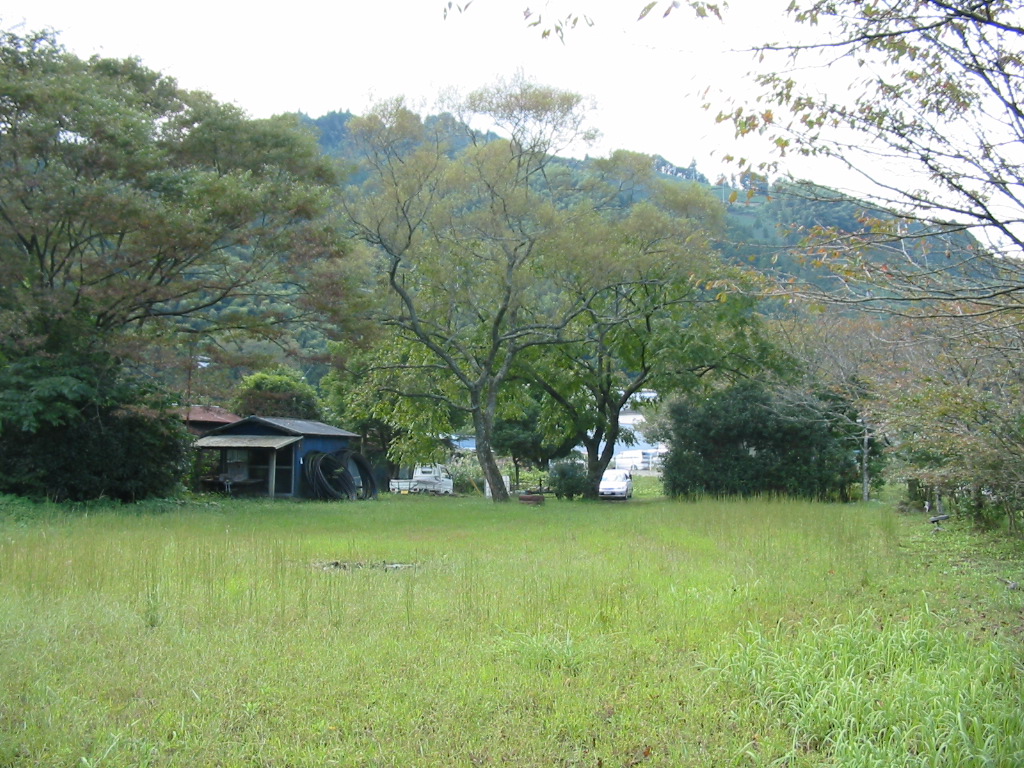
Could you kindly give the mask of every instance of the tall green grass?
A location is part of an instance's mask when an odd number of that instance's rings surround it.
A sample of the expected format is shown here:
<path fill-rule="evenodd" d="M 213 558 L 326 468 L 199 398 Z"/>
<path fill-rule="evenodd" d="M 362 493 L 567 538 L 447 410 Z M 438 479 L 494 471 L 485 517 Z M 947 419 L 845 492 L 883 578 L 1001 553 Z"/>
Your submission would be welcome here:
<path fill-rule="evenodd" d="M 934 616 L 919 614 L 893 621 L 869 610 L 849 623 L 826 627 L 817 621 L 805 630 L 777 627 L 769 631 L 752 629 L 738 637 L 738 646 L 722 656 L 717 678 L 754 692 L 757 703 L 771 713 L 793 738 L 786 758 L 795 758 L 805 751 L 828 751 L 838 765 L 875 766 L 907 765 L 936 766 L 1018 766 L 1024 763 L 1024 737 L 1021 726 L 1022 682 L 1019 661 L 1005 648 L 983 646 L 960 634 L 945 632 Z"/>
<path fill-rule="evenodd" d="M 481 500 L 404 497 L 352 504 L 242 502 L 178 506 L 131 515 L 101 510 L 69 515 L 54 511 L 0 515 L 0 766 L 470 766 L 1023 765 L 1020 647 L 1001 624 L 1020 617 L 1021 602 L 994 580 L 961 574 L 958 595 L 941 579 L 942 557 L 924 523 L 900 518 L 880 506 L 832 506 L 778 501 L 675 503 L 650 498 L 627 503 L 549 502 L 545 507 L 495 506 Z M 988 601 L 987 623 L 961 620 L 980 599 Z"/>

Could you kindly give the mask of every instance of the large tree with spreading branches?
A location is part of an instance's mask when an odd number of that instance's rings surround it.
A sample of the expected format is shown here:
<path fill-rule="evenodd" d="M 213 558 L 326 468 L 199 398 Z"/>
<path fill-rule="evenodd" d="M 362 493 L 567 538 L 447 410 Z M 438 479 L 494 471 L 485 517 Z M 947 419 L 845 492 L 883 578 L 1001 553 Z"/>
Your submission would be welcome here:
<path fill-rule="evenodd" d="M 165 401 L 145 366 L 156 347 L 198 350 L 197 342 L 237 335 L 273 337 L 278 330 L 320 309 L 308 290 L 342 253 L 342 241 L 325 217 L 338 183 L 334 170 L 295 116 L 256 120 L 204 93 L 181 90 L 173 79 L 143 67 L 137 60 L 81 59 L 65 50 L 49 32 L 18 35 L 7 30 L 0 35 L 0 315 L 0 441 L 19 446 L 53 428 L 68 435 L 93 434 L 118 421 L 154 414 Z M 47 494 L 62 481 L 34 483 Z M 92 486 L 110 495 L 110 485 L 100 480 Z M 145 487 L 133 487 L 127 496 L 145 496 Z M 46 466 L 33 466 L 31 473 L 45 473 Z"/>

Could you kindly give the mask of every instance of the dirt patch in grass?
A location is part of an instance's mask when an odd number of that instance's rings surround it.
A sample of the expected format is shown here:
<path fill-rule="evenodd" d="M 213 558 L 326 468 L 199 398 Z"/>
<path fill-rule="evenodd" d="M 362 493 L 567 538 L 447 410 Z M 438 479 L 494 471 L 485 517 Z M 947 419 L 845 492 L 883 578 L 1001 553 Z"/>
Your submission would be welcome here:
<path fill-rule="evenodd" d="M 311 567 L 315 570 L 330 572 L 343 572 L 370 569 L 391 572 L 412 569 L 419 566 L 415 563 L 405 563 L 382 561 L 365 562 L 355 561 L 328 560 L 312 562 Z"/>

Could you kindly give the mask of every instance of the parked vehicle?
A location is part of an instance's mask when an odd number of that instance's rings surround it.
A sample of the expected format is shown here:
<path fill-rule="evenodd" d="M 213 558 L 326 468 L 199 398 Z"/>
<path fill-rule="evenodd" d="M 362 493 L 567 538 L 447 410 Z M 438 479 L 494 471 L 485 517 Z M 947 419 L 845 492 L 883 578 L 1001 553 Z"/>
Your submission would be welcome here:
<path fill-rule="evenodd" d="M 665 451 L 658 449 L 636 449 L 619 452 L 614 458 L 615 468 L 633 471 L 654 470 L 660 467 Z"/>
<path fill-rule="evenodd" d="M 419 465 L 414 468 L 410 476 L 401 477 L 390 480 L 389 490 L 394 493 L 429 493 L 443 495 L 450 495 L 454 493 L 454 484 L 452 476 L 446 466 L 438 464 Z"/>
<path fill-rule="evenodd" d="M 616 499 L 630 499 L 633 494 L 633 483 L 631 474 L 628 470 L 618 469 L 611 469 L 605 471 L 600 482 L 598 492 L 599 498 Z"/>
<path fill-rule="evenodd" d="M 641 450 L 626 450 L 614 456 L 615 468 L 621 470 L 633 471 L 649 469 L 649 459 L 645 456 L 645 452 Z"/>

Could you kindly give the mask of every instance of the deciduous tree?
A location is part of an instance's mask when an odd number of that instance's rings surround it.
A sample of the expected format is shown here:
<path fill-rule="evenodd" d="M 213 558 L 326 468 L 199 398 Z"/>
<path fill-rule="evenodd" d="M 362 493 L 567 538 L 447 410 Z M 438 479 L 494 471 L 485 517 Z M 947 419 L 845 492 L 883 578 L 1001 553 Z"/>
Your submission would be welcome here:
<path fill-rule="evenodd" d="M 993 324 L 994 317 L 988 316 L 972 321 L 978 326 L 965 335 L 962 319 L 938 318 L 908 322 L 901 327 L 902 342 L 890 366 L 884 413 L 894 444 L 894 476 L 929 489 L 977 516 L 978 521 L 1006 520 L 1011 530 L 1020 531 L 1020 511 L 1024 503 L 1024 373 L 1019 363 L 1024 345 L 1019 325 Z M 976 344 L 974 336 L 981 334 L 988 338 L 985 345 Z M 897 327 L 888 331 L 896 336 Z"/>
<path fill-rule="evenodd" d="M 43 33 L 21 37 L 7 31 L 0 35 L 0 164 L 0 250 L 3 266 L 0 300 L 4 311 L 3 341 L 8 344 L 59 332 L 69 316 L 78 317 L 98 333 L 180 330 L 195 333 L 227 329 L 266 334 L 302 307 L 298 278 L 308 266 L 340 255 L 342 242 L 321 216 L 330 204 L 336 177 L 311 136 L 299 128 L 295 116 L 253 121 L 235 107 L 217 103 L 206 93 L 183 91 L 172 79 L 145 68 L 136 60 L 80 59 L 62 49 L 51 35 Z"/>
<path fill-rule="evenodd" d="M 137 420 L 154 417 L 150 437 L 168 436 L 168 456 L 175 439 L 155 415 L 167 399 L 127 369 L 130 363 L 148 359 L 147 350 L 183 337 L 207 339 L 241 335 L 267 337 L 319 307 L 305 303 L 310 285 L 343 253 L 342 241 L 325 216 L 335 192 L 336 174 L 294 116 L 252 121 L 236 107 L 216 103 L 208 94 L 181 90 L 172 79 L 143 67 L 137 60 L 81 59 L 65 51 L 51 33 L 18 34 L 0 31 L 0 312 L 0 453 L 16 457 L 20 443 L 47 430 L 50 437 L 64 429 L 66 452 L 96 451 L 90 436 L 103 431 L 106 440 L 127 439 L 113 431 L 138 428 Z M 74 492 L 54 491 L 56 498 L 105 493 L 134 498 L 167 489 L 154 471 L 139 472 L 131 489 L 114 492 L 115 462 L 89 464 L 100 474 Z M 45 478 L 39 488 L 58 488 L 62 471 L 55 461 L 32 470 Z M 198 345 L 186 346 L 191 359 Z"/>
<path fill-rule="evenodd" d="M 620 427 L 620 413 L 645 389 L 654 389 L 661 395 L 690 390 L 713 378 L 753 372 L 773 364 L 773 348 L 761 331 L 754 297 L 756 281 L 739 269 L 727 267 L 713 250 L 713 239 L 721 230 L 722 209 L 712 195 L 699 185 L 664 182 L 650 184 L 648 200 L 624 207 L 586 230 L 588 236 L 607 256 L 598 262 L 609 281 L 609 289 L 594 296 L 570 326 L 563 344 L 537 348 L 525 356 L 521 374 L 545 393 L 542 422 L 555 440 L 571 438 L 584 447 L 590 491 L 594 495 L 619 441 L 627 436 Z"/>
<path fill-rule="evenodd" d="M 780 154 L 829 158 L 854 174 L 858 182 L 846 184 L 871 204 L 861 204 L 866 229 L 854 232 L 824 227 L 814 233 L 807 246 L 845 278 L 846 300 L 867 305 L 926 307 L 931 314 L 1019 312 L 1024 288 L 1024 166 L 1018 148 L 1024 140 L 1024 32 L 1018 4 L 1004 0 L 884 0 L 877 2 L 818 0 L 790 5 L 790 19 L 820 33 L 799 44 L 764 44 L 756 80 L 763 89 L 757 103 L 737 103 L 719 116 L 734 123 L 738 133 L 765 135 Z M 830 88 L 811 79 L 809 64 L 828 65 Z M 777 169 L 778 159 L 762 158 L 761 166 Z M 789 55 L 792 68 L 771 55 Z"/>
<path fill-rule="evenodd" d="M 355 234 L 378 249 L 386 295 L 376 304 L 380 321 L 393 332 L 364 385 L 409 399 L 392 417 L 404 415 L 406 444 L 418 433 L 439 435 L 456 431 L 461 418 L 472 422 L 479 457 L 496 499 L 505 493 L 493 457 L 496 420 L 521 415 L 513 382 L 527 382 L 545 397 L 541 421 L 552 445 L 581 440 L 588 448 L 593 488 L 613 453 L 620 411 L 638 390 L 670 372 L 678 378 L 729 364 L 740 366 L 739 338 L 754 327 L 747 300 L 728 294 L 742 280 L 715 257 L 711 242 L 722 221 L 721 205 L 697 185 L 654 182 L 652 158 L 622 151 L 592 164 L 584 174 L 554 161 L 550 153 L 582 132 L 579 98 L 519 81 L 470 96 L 465 107 L 504 125 L 512 139 L 481 139 L 456 155 L 442 134 L 432 133 L 397 101 L 349 125 L 364 142 L 370 181 L 352 194 L 348 208 Z"/>
<path fill-rule="evenodd" d="M 460 413 L 472 423 L 481 468 L 496 501 L 508 498 L 493 451 L 494 430 L 502 390 L 519 355 L 531 347 L 557 342 L 568 324 L 585 309 L 579 293 L 560 290 L 562 280 L 590 280 L 580 268 L 585 253 L 558 250 L 558 237 L 593 211 L 593 202 L 573 204 L 571 178 L 551 165 L 554 153 L 585 135 L 585 103 L 580 96 L 515 80 L 470 94 L 461 105 L 463 125 L 482 114 L 508 136 L 494 141 L 472 134 L 473 144 L 453 158 L 446 134 L 429 128 L 399 100 L 383 104 L 367 116 L 350 121 L 350 129 L 361 147 L 368 181 L 350 194 L 345 207 L 353 235 L 372 245 L 379 257 L 381 292 L 376 318 L 395 334 L 394 356 L 374 371 L 408 398 L 435 412 Z"/>
<path fill-rule="evenodd" d="M 855 312 L 842 313 L 825 311 L 821 307 L 802 313 L 791 313 L 776 319 L 772 336 L 794 362 L 791 380 L 779 389 L 778 396 L 786 405 L 800 411 L 804 419 L 816 412 L 840 434 L 844 435 L 857 456 L 860 472 L 862 501 L 869 500 L 872 489 L 882 484 L 881 472 L 885 462 L 884 450 L 890 405 L 894 396 L 904 384 L 902 376 L 895 371 L 905 372 L 905 341 L 899 337 L 898 326 L 873 316 Z M 844 403 L 847 407 L 837 408 L 836 403 Z"/>

